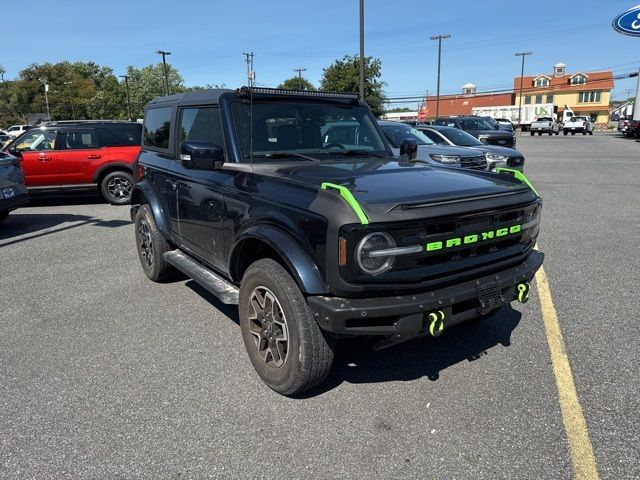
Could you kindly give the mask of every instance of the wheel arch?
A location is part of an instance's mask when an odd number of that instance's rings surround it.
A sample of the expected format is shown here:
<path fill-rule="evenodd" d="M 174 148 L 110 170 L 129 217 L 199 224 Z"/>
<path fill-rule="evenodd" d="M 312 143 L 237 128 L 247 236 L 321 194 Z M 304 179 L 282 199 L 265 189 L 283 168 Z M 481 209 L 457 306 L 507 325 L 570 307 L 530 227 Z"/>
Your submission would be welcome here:
<path fill-rule="evenodd" d="M 239 283 L 244 273 L 250 264 L 262 258 L 271 258 L 281 264 L 292 276 L 300 288 L 305 294 L 316 295 L 327 293 L 328 291 L 324 277 L 317 265 L 311 257 L 296 240 L 281 229 L 275 226 L 263 226 L 250 227 L 238 237 L 231 251 L 229 263 L 229 273 L 233 281 Z"/>
<path fill-rule="evenodd" d="M 104 177 L 108 174 L 115 171 L 125 171 L 128 173 L 133 174 L 133 166 L 129 163 L 121 161 L 115 161 L 104 165 L 97 169 L 94 175 L 94 180 L 99 186 Z"/>
<path fill-rule="evenodd" d="M 138 208 L 142 205 L 147 204 L 150 208 L 155 222 L 158 229 L 166 239 L 170 239 L 170 232 L 169 223 L 167 219 L 166 213 L 162 207 L 155 192 L 149 183 L 145 179 L 141 182 L 135 184 L 131 196 L 131 217 L 134 221 Z"/>

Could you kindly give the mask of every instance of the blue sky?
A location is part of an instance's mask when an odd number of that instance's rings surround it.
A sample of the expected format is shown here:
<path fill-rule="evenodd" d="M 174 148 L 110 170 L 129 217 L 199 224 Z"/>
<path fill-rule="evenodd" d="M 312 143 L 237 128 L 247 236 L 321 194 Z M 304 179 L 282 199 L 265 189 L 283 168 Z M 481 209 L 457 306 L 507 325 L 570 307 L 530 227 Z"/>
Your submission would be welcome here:
<path fill-rule="evenodd" d="M 0 59 L 10 79 L 30 63 L 88 60 L 111 66 L 117 74 L 124 73 L 127 65 L 144 66 L 158 61 L 157 48 L 171 51 L 170 61 L 179 69 L 187 85 L 215 83 L 236 87 L 246 82 L 242 51 L 254 51 L 258 85 L 274 86 L 294 74 L 293 68 L 306 67 L 305 76 L 317 85 L 325 67 L 344 54 L 353 54 L 358 52 L 358 0 L 278 0 L 233 2 L 216 0 L 138 0 L 98 2 L 91 0 L 33 0 L 28 3 L 29 14 L 21 14 L 4 23 L 4 47 Z M 560 61 L 566 63 L 570 72 L 610 68 L 617 74 L 640 68 L 640 38 L 624 36 L 613 31 L 610 24 L 615 15 L 637 4 L 640 0 L 500 1 L 366 0 L 365 38 L 366 54 L 381 58 L 388 96 L 402 96 L 436 91 L 436 42 L 428 40 L 431 34 L 450 33 L 452 38 L 444 41 L 441 92 L 458 92 L 462 84 L 470 81 L 483 90 L 509 87 L 521 68 L 515 51 L 530 50 L 535 53 L 527 58 L 526 73 L 550 73 L 553 64 Z M 635 78 L 615 82 L 614 98 L 622 98 L 626 89 L 635 88 Z"/>

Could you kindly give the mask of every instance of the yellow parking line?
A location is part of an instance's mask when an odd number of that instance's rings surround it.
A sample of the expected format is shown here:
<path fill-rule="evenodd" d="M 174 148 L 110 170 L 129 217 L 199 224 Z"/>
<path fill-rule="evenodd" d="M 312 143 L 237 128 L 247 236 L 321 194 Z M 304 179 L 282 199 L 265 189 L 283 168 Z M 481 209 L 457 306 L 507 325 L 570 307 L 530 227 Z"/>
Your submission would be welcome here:
<path fill-rule="evenodd" d="M 595 480 L 599 479 L 595 459 L 584 416 L 578 397 L 564 341 L 544 268 L 541 267 L 536 275 L 536 281 L 546 333 L 552 361 L 564 426 L 576 480 Z"/>

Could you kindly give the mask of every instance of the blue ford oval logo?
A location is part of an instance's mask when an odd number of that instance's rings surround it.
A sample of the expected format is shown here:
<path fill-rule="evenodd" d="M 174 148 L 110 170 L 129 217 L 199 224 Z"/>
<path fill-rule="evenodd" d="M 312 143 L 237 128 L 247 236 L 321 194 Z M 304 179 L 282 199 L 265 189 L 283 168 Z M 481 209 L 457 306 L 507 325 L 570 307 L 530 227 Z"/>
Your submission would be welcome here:
<path fill-rule="evenodd" d="M 638 5 L 623 13 L 614 18 L 612 25 L 615 30 L 623 34 L 636 36 L 640 36 L 640 5 Z"/>

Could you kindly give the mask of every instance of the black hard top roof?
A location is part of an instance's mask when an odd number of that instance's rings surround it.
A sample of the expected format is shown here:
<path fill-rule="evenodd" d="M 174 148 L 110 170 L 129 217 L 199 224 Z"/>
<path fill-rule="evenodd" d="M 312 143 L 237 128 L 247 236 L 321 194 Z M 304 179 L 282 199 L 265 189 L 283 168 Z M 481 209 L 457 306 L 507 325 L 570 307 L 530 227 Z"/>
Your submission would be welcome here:
<path fill-rule="evenodd" d="M 202 104 L 217 103 L 220 96 L 225 93 L 233 93 L 235 90 L 227 89 L 206 89 L 204 90 L 198 90 L 190 92 L 176 94 L 165 96 L 157 97 L 149 102 L 148 106 L 159 106 L 163 104 Z"/>

